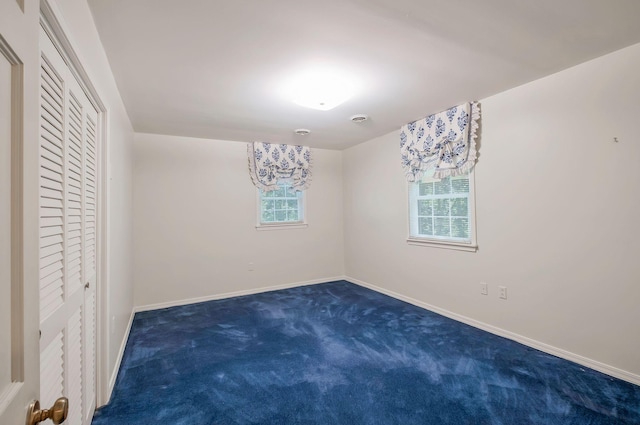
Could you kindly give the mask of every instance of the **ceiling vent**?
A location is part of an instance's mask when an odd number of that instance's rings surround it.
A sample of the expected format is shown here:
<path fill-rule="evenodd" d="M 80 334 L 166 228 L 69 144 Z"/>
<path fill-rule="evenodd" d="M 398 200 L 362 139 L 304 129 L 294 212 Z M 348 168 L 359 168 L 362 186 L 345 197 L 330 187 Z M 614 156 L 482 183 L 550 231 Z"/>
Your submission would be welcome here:
<path fill-rule="evenodd" d="M 349 119 L 353 122 L 356 123 L 360 123 L 366 121 L 368 118 L 368 116 L 364 114 L 356 114 L 358 115 L 354 115 Z"/>
<path fill-rule="evenodd" d="M 304 136 L 310 134 L 311 131 L 307 129 L 301 128 L 299 129 L 297 129 L 294 131 L 296 135 Z"/>

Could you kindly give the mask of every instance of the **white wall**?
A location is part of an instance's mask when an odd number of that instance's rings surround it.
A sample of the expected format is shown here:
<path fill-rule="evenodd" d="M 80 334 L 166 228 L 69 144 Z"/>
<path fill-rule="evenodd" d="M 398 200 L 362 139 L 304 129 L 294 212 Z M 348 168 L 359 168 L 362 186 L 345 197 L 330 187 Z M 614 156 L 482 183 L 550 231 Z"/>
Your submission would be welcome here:
<path fill-rule="evenodd" d="M 256 193 L 248 172 L 246 143 L 136 133 L 134 148 L 134 299 L 137 306 L 170 302 L 257 289 L 277 285 L 331 278 L 343 275 L 342 170 L 341 151 L 313 149 L 313 182 L 306 192 L 308 228 L 257 232 L 255 227 L 257 218 Z M 250 262 L 254 262 L 254 271 L 247 270 Z"/>
<path fill-rule="evenodd" d="M 407 209 L 406 186 L 399 162 L 399 142 L 397 131 L 344 151 L 345 241 L 345 266 L 347 276 L 411 298 L 623 370 L 640 383 L 640 262 L 637 257 L 640 250 L 640 141 L 638 128 L 640 87 L 640 45 L 636 45 L 481 101 L 482 115 L 480 156 L 476 171 L 477 219 L 479 252 L 473 253 L 407 245 Z M 498 299 L 497 285 L 508 286 L 508 301 Z M 489 282 L 490 296 L 480 296 L 479 281 Z"/>
<path fill-rule="evenodd" d="M 133 307 L 132 260 L 132 157 L 133 130 L 119 93 L 86 0 L 56 0 L 54 3 L 61 13 L 62 23 L 67 34 L 82 63 L 108 111 L 108 128 L 107 153 L 110 163 L 110 170 L 108 196 L 108 259 L 107 282 L 103 282 L 106 288 L 107 323 L 101 323 L 106 332 L 102 355 L 106 354 L 107 369 L 102 383 L 109 383 L 115 369 L 121 344 L 124 338 Z"/>

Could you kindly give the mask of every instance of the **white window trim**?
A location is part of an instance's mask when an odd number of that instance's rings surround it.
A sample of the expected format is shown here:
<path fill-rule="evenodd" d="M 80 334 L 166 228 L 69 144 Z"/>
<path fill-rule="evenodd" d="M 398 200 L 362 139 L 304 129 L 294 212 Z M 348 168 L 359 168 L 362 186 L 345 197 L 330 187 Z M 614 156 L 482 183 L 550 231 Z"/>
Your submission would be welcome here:
<path fill-rule="evenodd" d="M 286 230 L 307 228 L 308 224 L 304 222 L 297 222 L 293 223 L 288 223 L 266 224 L 258 224 L 255 226 L 258 231 Z"/>
<path fill-rule="evenodd" d="M 407 230 L 408 236 L 406 241 L 408 245 L 419 246 L 424 246 L 438 248 L 472 252 L 476 252 L 478 248 L 476 230 L 476 215 L 475 192 L 475 171 L 474 169 L 469 172 L 469 193 L 470 219 L 470 231 L 471 241 L 467 243 L 465 242 L 457 242 L 449 240 L 445 240 L 434 238 L 411 236 L 411 209 L 413 206 L 407 201 Z M 411 182 L 406 185 L 406 195 L 405 199 L 409 200 L 411 187 L 415 183 Z"/>
<path fill-rule="evenodd" d="M 302 199 L 302 210 L 303 220 L 299 221 L 291 222 L 265 223 L 261 223 L 261 202 L 260 189 L 256 189 L 256 214 L 257 220 L 255 228 L 259 231 L 287 230 L 308 228 L 308 224 L 306 219 L 307 215 L 307 194 L 303 192 Z"/>

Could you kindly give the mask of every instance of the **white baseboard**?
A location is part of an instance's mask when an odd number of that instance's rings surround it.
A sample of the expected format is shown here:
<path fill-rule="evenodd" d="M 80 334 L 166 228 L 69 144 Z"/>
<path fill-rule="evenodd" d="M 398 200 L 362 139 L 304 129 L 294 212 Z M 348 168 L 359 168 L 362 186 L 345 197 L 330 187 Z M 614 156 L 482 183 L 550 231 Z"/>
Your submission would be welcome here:
<path fill-rule="evenodd" d="M 107 397 L 107 404 L 110 400 L 116 381 L 120 368 L 126 346 L 132 326 L 135 313 L 135 311 L 132 311 L 123 338 L 113 370 L 110 377 L 109 382 Z"/>
<path fill-rule="evenodd" d="M 137 312 L 149 311 L 171 307 L 191 304 L 208 301 L 235 297 L 273 291 L 277 290 L 323 283 L 341 280 L 345 280 L 344 276 L 337 277 L 318 279 L 272 286 L 212 295 L 175 301 L 133 307 L 129 320 L 109 382 L 106 402 L 109 403 L 117 379 L 126 346 L 132 327 L 134 317 Z"/>
<path fill-rule="evenodd" d="M 198 303 L 235 297 L 255 294 L 296 287 L 325 283 L 340 280 L 346 280 L 345 275 L 336 277 L 316 279 L 307 281 L 290 283 L 266 287 L 257 288 L 226 293 L 209 295 L 205 296 L 161 303 L 137 306 L 133 309 L 134 313 L 139 312 L 155 310 L 172 307 Z"/>
<path fill-rule="evenodd" d="M 341 279 L 367 288 L 431 311 L 452 319 L 499 336 L 515 341 L 527 346 L 558 357 L 587 367 L 611 376 L 631 383 L 636 385 L 640 385 L 640 375 L 635 374 L 600 362 L 547 344 L 497 327 L 438 307 L 401 294 L 368 283 L 351 277 L 346 276 Z"/>
<path fill-rule="evenodd" d="M 229 298 L 303 286 L 344 280 L 406 302 L 485 331 L 520 343 L 527 346 L 558 357 L 573 362 L 636 385 L 640 385 L 640 375 L 635 374 L 536 340 L 497 327 L 444 309 L 378 286 L 347 276 L 338 276 L 330 278 L 318 279 L 302 282 L 298 282 L 213 295 L 176 301 L 134 307 L 128 325 L 109 384 L 108 398 L 110 399 L 120 366 L 133 321 L 134 313 L 221 299 Z"/>

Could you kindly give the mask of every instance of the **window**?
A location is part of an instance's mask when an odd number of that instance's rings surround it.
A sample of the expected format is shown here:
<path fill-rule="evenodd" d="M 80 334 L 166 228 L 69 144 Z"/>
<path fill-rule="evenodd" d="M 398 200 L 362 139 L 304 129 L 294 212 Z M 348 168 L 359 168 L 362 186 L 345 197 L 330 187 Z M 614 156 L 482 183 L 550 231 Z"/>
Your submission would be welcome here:
<path fill-rule="evenodd" d="M 269 192 L 259 191 L 259 214 L 258 227 L 267 227 L 296 226 L 305 225 L 304 212 L 304 196 L 302 191 L 296 191 L 286 184 L 278 184 L 278 189 Z"/>
<path fill-rule="evenodd" d="M 439 179 L 424 177 L 419 181 L 409 184 L 410 222 L 409 243 L 455 248 L 472 251 L 476 251 L 475 230 L 475 204 L 473 194 L 473 172 L 464 175 Z"/>

